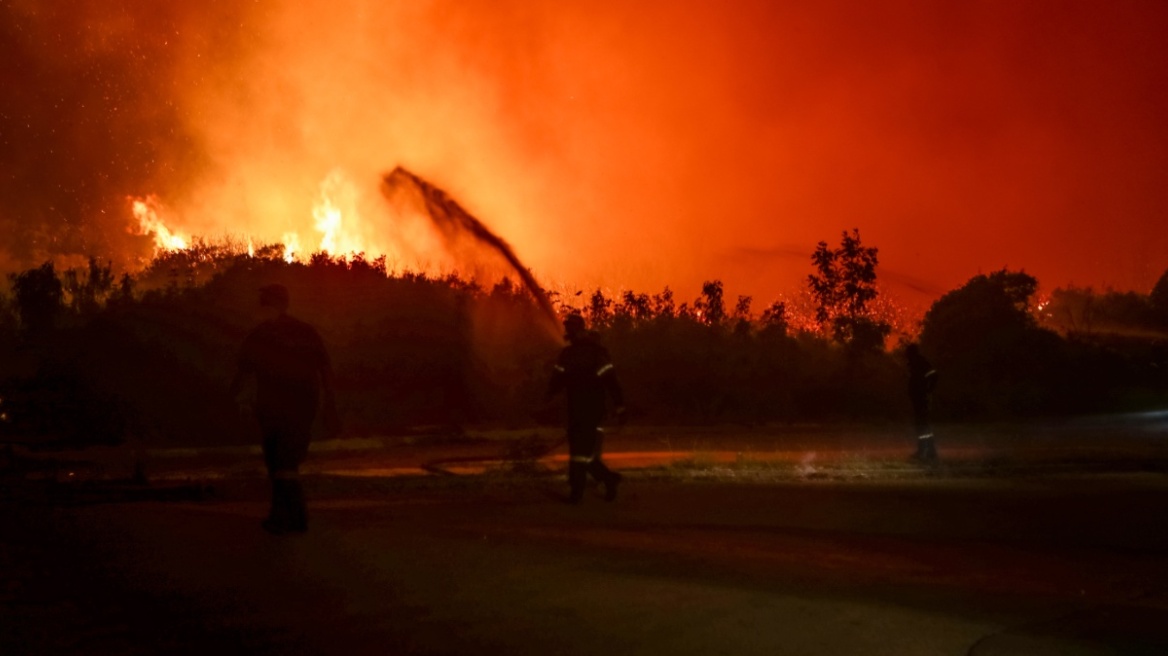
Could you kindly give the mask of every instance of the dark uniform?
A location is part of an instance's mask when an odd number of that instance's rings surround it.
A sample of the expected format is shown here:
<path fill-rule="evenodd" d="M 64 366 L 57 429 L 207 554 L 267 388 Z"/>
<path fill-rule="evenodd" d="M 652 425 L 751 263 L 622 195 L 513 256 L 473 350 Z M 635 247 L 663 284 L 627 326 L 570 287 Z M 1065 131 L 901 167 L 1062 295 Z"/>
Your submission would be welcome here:
<path fill-rule="evenodd" d="M 548 390 L 549 399 L 562 391 L 566 394 L 567 431 L 570 455 L 569 467 L 570 501 L 574 503 L 582 500 L 588 473 L 605 485 L 605 499 L 614 500 L 621 476 L 609 469 L 602 460 L 602 433 L 599 427 L 606 415 L 606 397 L 611 397 L 618 415 L 623 415 L 623 394 L 615 374 L 608 351 L 584 327 L 583 319 L 577 315 L 570 315 L 564 323 L 570 344 L 562 350 L 556 362 Z"/>
<path fill-rule="evenodd" d="M 934 463 L 938 460 L 934 439 L 934 435 L 929 418 L 929 410 L 931 397 L 937 381 L 937 372 L 925 357 L 920 354 L 919 347 L 915 344 L 910 344 L 906 349 L 906 356 L 909 374 L 909 394 L 913 409 L 914 422 L 917 439 L 917 450 L 912 457 L 923 462 Z"/>
<path fill-rule="evenodd" d="M 331 411 L 331 366 L 323 341 L 313 327 L 284 313 L 287 303 L 287 292 L 265 287 L 261 294 L 274 294 L 261 302 L 266 305 L 277 304 L 278 316 L 260 324 L 245 338 L 238 361 L 239 371 L 234 389 L 238 391 L 240 378 L 248 374 L 256 376 L 255 416 L 261 428 L 264 459 L 272 485 L 272 502 L 270 514 L 263 526 L 271 532 L 301 532 L 307 529 L 307 516 L 303 492 L 299 477 L 299 468 L 307 456 L 312 427 L 320 404 L 322 385 L 328 395 L 328 407 Z"/>

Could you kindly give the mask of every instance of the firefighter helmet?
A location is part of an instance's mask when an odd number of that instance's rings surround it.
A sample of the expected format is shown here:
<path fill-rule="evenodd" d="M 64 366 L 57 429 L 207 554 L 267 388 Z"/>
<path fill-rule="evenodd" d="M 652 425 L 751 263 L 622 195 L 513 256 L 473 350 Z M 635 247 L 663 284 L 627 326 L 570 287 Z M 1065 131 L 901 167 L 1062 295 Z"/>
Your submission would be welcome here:
<path fill-rule="evenodd" d="M 567 337 L 570 339 L 584 332 L 586 328 L 585 321 L 581 314 L 574 312 L 565 317 L 563 324 Z"/>

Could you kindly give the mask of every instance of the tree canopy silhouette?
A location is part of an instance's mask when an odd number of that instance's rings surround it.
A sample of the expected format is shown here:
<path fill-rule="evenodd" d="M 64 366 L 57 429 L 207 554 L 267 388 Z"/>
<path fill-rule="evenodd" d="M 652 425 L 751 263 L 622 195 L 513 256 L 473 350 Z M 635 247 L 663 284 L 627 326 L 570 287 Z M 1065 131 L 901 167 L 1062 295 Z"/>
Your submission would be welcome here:
<path fill-rule="evenodd" d="M 1168 269 L 1161 276 L 1153 288 L 1150 294 L 1150 303 L 1158 319 L 1163 325 L 1168 326 Z"/>
<path fill-rule="evenodd" d="M 52 261 L 47 261 L 39 267 L 12 276 L 12 284 L 22 331 L 27 335 L 36 335 L 52 329 L 62 308 L 63 296 L 63 287 L 57 276 Z"/>
<path fill-rule="evenodd" d="M 816 319 L 820 324 L 829 326 L 834 340 L 863 349 L 879 349 L 891 329 L 890 325 L 873 317 L 870 311 L 870 303 L 878 297 L 875 269 L 878 263 L 878 248 L 862 246 L 858 229 L 853 229 L 850 234 L 844 230 L 839 248 L 830 248 L 826 242 L 821 241 L 810 258 L 817 272 L 808 276 L 808 283 L 816 305 Z"/>
<path fill-rule="evenodd" d="M 923 350 L 945 374 L 946 385 L 938 391 L 938 402 L 944 400 L 950 411 L 959 416 L 1025 414 L 1046 410 L 1063 386 L 1060 376 L 1062 358 L 1059 349 L 1062 342 L 1055 333 L 1040 328 L 1031 312 L 1031 301 L 1037 289 L 1038 281 L 1027 273 L 1004 270 L 973 277 L 965 285 L 942 296 L 925 315 L 920 341 Z"/>

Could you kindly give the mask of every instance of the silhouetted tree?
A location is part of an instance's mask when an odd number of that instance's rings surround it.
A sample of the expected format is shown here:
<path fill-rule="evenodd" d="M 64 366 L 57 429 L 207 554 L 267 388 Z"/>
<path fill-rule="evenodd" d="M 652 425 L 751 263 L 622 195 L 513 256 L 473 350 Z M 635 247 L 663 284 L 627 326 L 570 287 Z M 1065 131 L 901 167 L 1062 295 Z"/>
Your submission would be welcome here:
<path fill-rule="evenodd" d="M 118 288 L 112 297 L 113 301 L 124 304 L 133 300 L 134 279 L 129 273 L 123 273 L 119 281 Z"/>
<path fill-rule="evenodd" d="M 52 261 L 47 261 L 39 267 L 15 275 L 11 278 L 19 317 L 22 329 L 27 334 L 40 334 L 53 328 L 62 307 L 63 295 L 62 284 L 57 277 Z"/>
<path fill-rule="evenodd" d="M 594 330 L 608 325 L 611 320 L 613 301 L 605 296 L 602 290 L 598 288 L 590 297 L 587 312 L 587 316 L 589 325 Z"/>
<path fill-rule="evenodd" d="M 751 309 L 753 298 L 748 295 L 739 295 L 735 305 L 734 314 L 733 313 L 734 318 L 741 320 L 750 320 Z"/>
<path fill-rule="evenodd" d="M 720 280 L 703 282 L 701 295 L 694 302 L 694 309 L 703 322 L 709 325 L 720 325 L 726 316 L 723 285 Z"/>
<path fill-rule="evenodd" d="M 851 233 L 843 232 L 840 247 L 833 249 L 825 242 L 820 241 L 811 259 L 817 272 L 808 276 L 808 282 L 816 305 L 816 320 L 822 325 L 829 325 L 833 339 L 863 350 L 880 348 L 891 329 L 890 325 L 873 317 L 869 310 L 869 303 L 876 299 L 878 292 L 875 284 L 878 248 L 862 246 L 858 229 L 853 229 Z"/>
<path fill-rule="evenodd" d="M 653 310 L 650 298 L 647 294 L 642 293 L 638 294 L 631 291 L 627 291 L 622 294 L 621 300 L 616 306 L 614 312 L 619 315 L 627 317 L 637 322 L 646 321 L 653 316 Z"/>
<path fill-rule="evenodd" d="M 46 401 L 44 417 L 74 417 L 79 428 L 103 421 L 112 436 L 122 430 L 117 414 L 101 415 L 114 398 L 125 403 L 124 418 L 150 439 L 234 442 L 248 437 L 232 411 L 220 370 L 231 363 L 253 314 L 258 287 L 276 281 L 295 290 L 297 312 L 317 324 L 333 352 L 345 422 L 358 434 L 467 421 L 522 426 L 543 394 L 555 340 L 540 325 L 540 310 L 527 291 L 508 280 L 493 286 L 414 272 L 387 272 L 379 261 L 318 255 L 311 261 L 284 262 L 281 249 L 259 247 L 253 257 L 237 254 L 208 264 L 204 277 L 166 292 L 139 275 L 124 276 L 97 313 L 79 315 L 47 337 L 58 368 L 28 383 Z M 887 419 L 907 412 L 901 358 L 878 349 L 881 296 L 859 293 L 861 311 L 848 316 L 848 301 L 839 299 L 839 317 L 857 319 L 837 336 L 830 315 L 822 333 L 801 330 L 804 297 L 752 311 L 749 297 L 726 297 L 720 281 L 708 281 L 697 299 L 678 304 L 669 287 L 654 295 L 627 291 L 608 299 L 602 290 L 577 294 L 573 305 L 601 320 L 595 327 L 619 364 L 635 414 L 655 422 L 747 422 Z M 1064 339 L 1039 327 L 1032 308 L 1037 282 L 1025 273 L 1004 271 L 974 278 L 936 303 L 927 318 L 921 347 L 942 373 L 937 399 L 939 416 L 976 417 L 1054 411 L 1134 410 L 1162 403 L 1168 366 L 1168 343 L 1146 334 L 1102 334 Z M 854 230 L 839 249 L 820 248 L 842 291 L 847 253 L 874 269 L 875 249 L 863 249 Z M 0 337 L 15 349 L 14 325 L 37 320 L 9 293 L 7 330 L 0 315 Z M 53 272 L 27 271 L 23 283 L 33 298 L 52 298 Z M 1110 314 L 1129 316 L 1134 296 L 1091 293 L 1092 311 L 1115 301 Z M 57 412 L 59 396 L 83 411 Z M 75 289 L 86 287 L 88 272 L 79 269 Z M 57 292 L 55 307 L 74 300 Z M 158 259 L 169 267 L 180 259 L 169 255 Z M 861 274 L 859 289 L 873 280 Z"/>
<path fill-rule="evenodd" d="M 1091 288 L 1072 288 L 1054 290 L 1042 314 L 1045 322 L 1064 334 L 1083 336 L 1102 333 L 1135 335 L 1155 330 L 1158 322 L 1157 316 L 1148 296 L 1134 292 L 1109 291 L 1098 293 Z"/>
<path fill-rule="evenodd" d="M 0 346 L 11 337 L 15 335 L 18 327 L 18 320 L 13 303 L 7 295 L 0 293 L 0 341 Z"/>
<path fill-rule="evenodd" d="M 986 275 L 978 275 L 956 290 L 947 293 L 935 302 L 924 317 L 921 338 L 922 347 L 939 361 L 951 360 L 971 351 L 984 351 L 989 347 L 1007 343 L 1025 331 L 1036 328 L 1036 323 L 1029 311 L 1030 300 L 1037 288 L 1037 280 L 1026 273 L 1003 270 Z"/>
<path fill-rule="evenodd" d="M 751 296 L 743 295 L 739 295 L 736 303 L 733 314 L 735 333 L 742 335 L 748 334 L 751 329 L 751 306 L 753 300 Z"/>
<path fill-rule="evenodd" d="M 1150 303 L 1159 323 L 1164 326 L 1168 326 L 1168 269 L 1161 276 L 1151 291 L 1149 298 Z"/>
<path fill-rule="evenodd" d="M 671 318 L 675 316 L 676 310 L 673 291 L 667 285 L 662 292 L 653 296 L 651 302 L 652 312 L 654 316 L 659 317 Z"/>
<path fill-rule="evenodd" d="M 776 301 L 762 313 L 759 321 L 763 330 L 767 332 L 771 332 L 780 335 L 786 335 L 789 328 L 789 320 L 787 316 L 787 310 L 785 302 Z"/>
<path fill-rule="evenodd" d="M 1055 333 L 1041 329 L 1031 313 L 1031 300 L 1037 289 L 1037 280 L 1026 273 L 1002 270 L 990 274 L 975 276 L 959 289 L 949 292 L 936 301 L 925 315 L 920 341 L 922 351 L 932 360 L 942 374 L 943 385 L 939 388 L 937 398 L 944 411 L 960 416 L 1024 414 L 1050 410 L 1063 385 L 1060 348 L 1062 343 Z"/>
<path fill-rule="evenodd" d="M 112 271 L 112 264 L 107 263 L 103 266 L 96 258 L 90 257 L 88 261 L 88 267 L 84 270 L 73 268 L 65 270 L 63 286 L 70 300 L 71 309 L 75 312 L 82 313 L 94 313 L 107 300 L 113 290 L 114 278 Z"/>

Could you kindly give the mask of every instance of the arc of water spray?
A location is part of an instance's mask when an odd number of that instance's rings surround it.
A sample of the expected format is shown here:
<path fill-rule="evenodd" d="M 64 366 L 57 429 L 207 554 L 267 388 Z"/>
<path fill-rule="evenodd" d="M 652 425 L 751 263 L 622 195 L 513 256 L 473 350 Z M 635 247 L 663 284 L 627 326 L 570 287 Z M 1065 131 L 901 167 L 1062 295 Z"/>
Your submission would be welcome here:
<path fill-rule="evenodd" d="M 383 177 L 382 193 L 390 201 L 395 192 L 404 189 L 413 190 L 421 198 L 426 214 L 438 229 L 449 238 L 458 235 L 468 235 L 503 257 L 535 299 L 552 333 L 559 336 L 559 322 L 555 311 L 546 293 L 519 259 L 510 245 L 488 228 L 485 224 L 462 207 L 443 190 L 402 167 L 398 166 Z"/>

